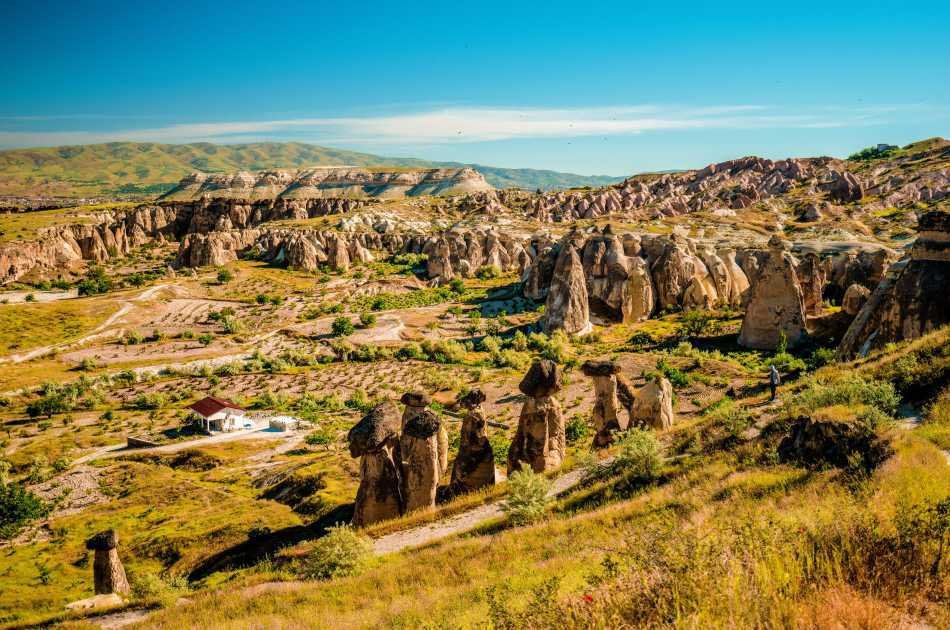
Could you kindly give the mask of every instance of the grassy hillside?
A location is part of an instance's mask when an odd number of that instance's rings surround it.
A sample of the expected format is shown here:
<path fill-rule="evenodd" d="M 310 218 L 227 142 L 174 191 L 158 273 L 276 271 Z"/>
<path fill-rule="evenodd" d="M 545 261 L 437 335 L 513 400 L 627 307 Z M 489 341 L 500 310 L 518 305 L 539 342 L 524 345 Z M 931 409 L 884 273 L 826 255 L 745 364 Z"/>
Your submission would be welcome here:
<path fill-rule="evenodd" d="M 0 151 L 0 195 L 21 195 L 92 196 L 122 194 L 156 194 L 169 189 L 183 176 L 194 171 L 219 172 L 330 165 L 428 167 L 459 164 L 431 162 L 412 158 L 393 158 L 299 143 L 260 143 L 225 145 L 202 143 L 178 145 L 124 142 L 103 144 Z M 589 176 L 530 169 L 506 169 L 473 165 L 483 172 L 490 183 L 496 187 L 549 188 L 605 185 L 621 178 Z"/>

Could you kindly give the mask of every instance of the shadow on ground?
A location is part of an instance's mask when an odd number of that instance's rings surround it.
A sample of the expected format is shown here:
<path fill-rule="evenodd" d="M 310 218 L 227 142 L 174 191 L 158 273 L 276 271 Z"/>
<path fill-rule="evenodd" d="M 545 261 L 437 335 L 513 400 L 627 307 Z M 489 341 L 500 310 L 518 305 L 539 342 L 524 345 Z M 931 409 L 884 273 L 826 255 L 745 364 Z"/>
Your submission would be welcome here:
<path fill-rule="evenodd" d="M 287 528 L 254 536 L 241 543 L 220 552 L 209 558 L 192 570 L 188 577 L 189 581 L 201 580 L 216 572 L 244 568 L 258 563 L 268 557 L 272 557 L 282 549 L 305 541 L 319 538 L 326 534 L 329 528 L 340 523 L 347 523 L 351 520 L 354 507 L 352 503 L 339 506 L 312 523 Z"/>

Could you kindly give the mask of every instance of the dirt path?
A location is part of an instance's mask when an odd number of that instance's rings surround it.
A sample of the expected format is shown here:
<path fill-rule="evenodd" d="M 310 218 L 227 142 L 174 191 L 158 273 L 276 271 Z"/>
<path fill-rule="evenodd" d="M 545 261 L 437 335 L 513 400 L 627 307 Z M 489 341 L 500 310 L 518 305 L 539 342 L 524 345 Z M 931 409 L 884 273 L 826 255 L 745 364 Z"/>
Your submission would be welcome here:
<path fill-rule="evenodd" d="M 503 516 L 501 500 L 496 502 L 479 506 L 470 510 L 410 529 L 390 534 L 374 540 L 374 553 L 381 555 L 423 545 L 452 535 L 470 530 L 482 523 Z M 588 469 L 577 469 L 555 478 L 547 494 L 548 498 L 554 498 L 577 486 L 584 478 Z M 601 465 L 609 464 L 614 458 L 602 460 Z"/>
<path fill-rule="evenodd" d="M 60 351 L 79 346 L 99 338 L 107 333 L 107 329 L 124 317 L 135 307 L 135 303 L 150 299 L 161 290 L 170 286 L 170 284 L 160 284 L 145 290 L 136 296 L 124 301 L 119 309 L 88 334 L 76 340 L 60 344 L 54 344 L 33 349 L 27 352 L 0 358 L 0 363 L 10 362 L 16 364 L 31 360 L 55 350 Z"/>
<path fill-rule="evenodd" d="M 288 439 L 295 436 L 295 432 L 281 432 L 258 426 L 252 429 L 222 433 L 199 439 L 172 443 L 149 448 L 140 448 L 130 449 L 123 443 L 108 446 L 76 459 L 72 464 L 76 465 L 99 459 L 105 459 L 129 454 L 148 453 L 172 453 L 192 448 L 196 448 L 212 444 L 247 439 L 280 438 Z"/>

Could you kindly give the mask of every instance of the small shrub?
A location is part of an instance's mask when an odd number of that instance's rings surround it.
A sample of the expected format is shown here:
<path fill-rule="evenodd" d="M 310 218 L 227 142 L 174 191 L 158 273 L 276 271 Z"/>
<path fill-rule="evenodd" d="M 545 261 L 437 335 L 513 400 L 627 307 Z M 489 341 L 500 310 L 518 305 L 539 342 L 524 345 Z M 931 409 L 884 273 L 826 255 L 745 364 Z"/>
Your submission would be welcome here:
<path fill-rule="evenodd" d="M 342 316 L 335 319 L 332 324 L 331 329 L 334 336 L 341 337 L 349 336 L 355 332 L 355 327 L 349 318 L 345 316 Z"/>
<path fill-rule="evenodd" d="M 582 440 L 588 436 L 590 432 L 590 428 L 584 417 L 580 414 L 576 414 L 567 421 L 565 427 L 565 431 L 567 442 L 572 445 Z"/>
<path fill-rule="evenodd" d="M 2 483 L 0 487 L 0 539 L 8 539 L 14 536 L 31 521 L 41 518 L 48 513 L 49 507 L 41 499 L 18 483 Z"/>
<path fill-rule="evenodd" d="M 476 277 L 482 280 L 489 280 L 497 278 L 501 275 L 501 270 L 497 266 L 491 265 L 486 265 L 479 268 L 476 273 Z"/>
<path fill-rule="evenodd" d="M 233 273 L 229 270 L 225 268 L 218 271 L 216 276 L 218 283 L 222 284 L 226 284 L 234 279 Z"/>
<path fill-rule="evenodd" d="M 308 577 L 315 579 L 328 579 L 355 575 L 367 565 L 372 556 L 372 544 L 370 540 L 356 532 L 349 526 L 342 525 L 330 528 L 328 533 L 317 541 L 305 562 L 305 572 Z"/>
<path fill-rule="evenodd" d="M 753 425 L 753 418 L 748 410 L 737 405 L 732 398 L 726 397 L 719 401 L 716 405 L 707 410 L 704 414 L 715 424 L 722 425 L 729 436 L 737 438 Z"/>
<path fill-rule="evenodd" d="M 547 494 L 550 487 L 550 481 L 545 477 L 527 468 L 522 468 L 511 475 L 508 480 L 508 497 L 502 505 L 502 509 L 512 524 L 517 525 L 522 525 L 535 522 L 543 517 L 549 500 Z"/>
<path fill-rule="evenodd" d="M 328 450 L 332 444 L 333 438 L 331 434 L 324 430 L 318 430 L 309 434 L 305 437 L 305 441 L 308 445 L 315 446 L 321 446 Z"/>
<path fill-rule="evenodd" d="M 373 313 L 364 311 L 359 316 L 361 327 L 368 328 L 376 324 L 377 318 Z"/>
<path fill-rule="evenodd" d="M 616 436 L 617 454 L 612 466 L 613 471 L 637 478 L 647 480 L 655 478 L 660 468 L 662 461 L 662 448 L 653 431 L 636 428 L 632 428 Z"/>
<path fill-rule="evenodd" d="M 689 376 L 677 368 L 670 365 L 662 358 L 657 361 L 656 367 L 659 372 L 670 381 L 671 385 L 675 388 L 683 388 L 688 386 L 690 381 Z"/>
<path fill-rule="evenodd" d="M 694 338 L 703 336 L 709 331 L 712 320 L 712 316 L 708 311 L 702 310 L 691 310 L 684 313 L 680 321 L 680 335 L 684 338 Z"/>

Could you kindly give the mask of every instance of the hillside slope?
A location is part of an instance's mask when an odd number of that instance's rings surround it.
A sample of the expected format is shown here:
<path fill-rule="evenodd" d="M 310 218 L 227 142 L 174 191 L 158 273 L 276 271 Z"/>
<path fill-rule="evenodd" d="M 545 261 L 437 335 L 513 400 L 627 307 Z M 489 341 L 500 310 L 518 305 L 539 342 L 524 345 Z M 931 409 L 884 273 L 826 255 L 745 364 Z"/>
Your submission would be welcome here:
<path fill-rule="evenodd" d="M 0 151 L 0 195 L 94 196 L 116 194 L 157 194 L 170 189 L 183 177 L 194 171 L 225 172 L 334 165 L 369 166 L 391 166 L 423 168 L 464 166 L 460 163 L 433 162 L 411 158 L 394 158 L 300 143 L 276 143 L 272 142 L 226 145 L 203 143 L 175 145 L 122 142 L 116 143 Z M 513 187 L 541 189 L 605 185 L 623 179 L 609 176 L 587 176 L 533 169 L 509 169 L 471 165 L 480 171 L 495 188 Z"/>

